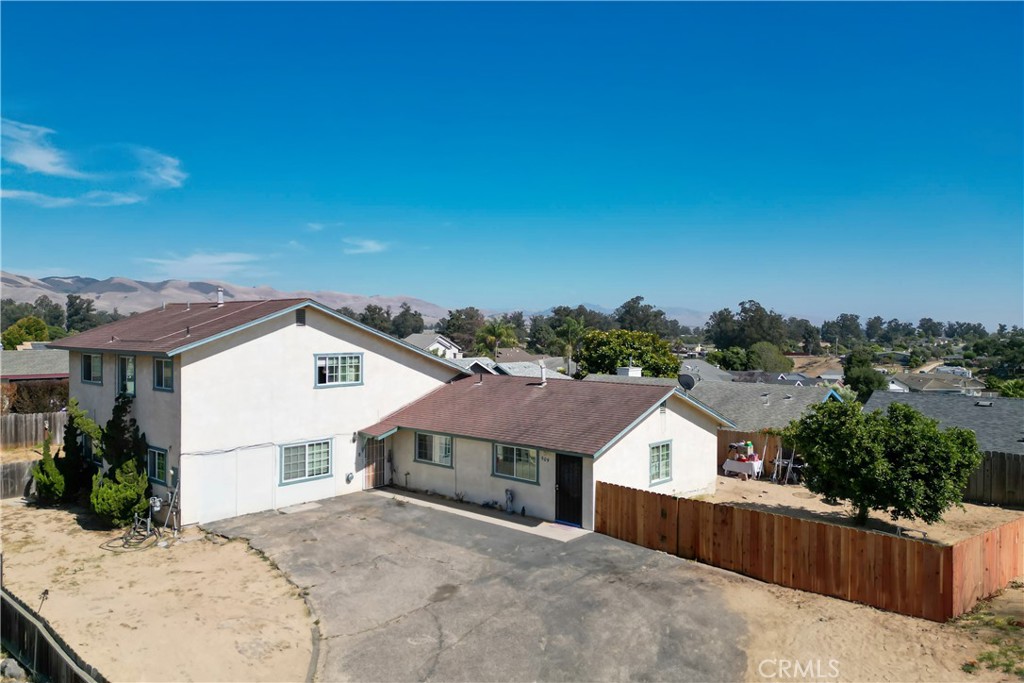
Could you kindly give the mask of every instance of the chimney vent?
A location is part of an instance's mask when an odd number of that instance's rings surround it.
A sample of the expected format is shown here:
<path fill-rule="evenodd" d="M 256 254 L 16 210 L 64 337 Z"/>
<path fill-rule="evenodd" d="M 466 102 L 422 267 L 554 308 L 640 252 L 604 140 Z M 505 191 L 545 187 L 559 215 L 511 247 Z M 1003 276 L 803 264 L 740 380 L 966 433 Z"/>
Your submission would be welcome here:
<path fill-rule="evenodd" d="M 224 291 L 222 287 L 217 287 L 217 306 L 220 307 L 224 305 Z"/>
<path fill-rule="evenodd" d="M 543 363 L 544 362 L 538 362 L 540 368 L 541 386 L 546 386 L 547 378 L 547 370 Z"/>

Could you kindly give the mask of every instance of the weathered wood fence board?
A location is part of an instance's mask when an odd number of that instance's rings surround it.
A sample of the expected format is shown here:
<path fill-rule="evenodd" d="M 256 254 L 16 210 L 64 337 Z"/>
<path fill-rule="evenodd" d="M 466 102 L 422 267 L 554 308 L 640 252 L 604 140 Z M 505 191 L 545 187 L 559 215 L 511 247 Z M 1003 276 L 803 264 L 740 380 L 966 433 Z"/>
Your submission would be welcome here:
<path fill-rule="evenodd" d="M 53 445 L 63 444 L 63 432 L 67 422 L 68 413 L 60 412 L 52 413 L 32 413 L 22 414 L 16 413 L 0 416 L 0 446 L 13 448 L 17 447 L 30 446 L 40 443 L 44 440 L 45 427 L 48 423 Z"/>
<path fill-rule="evenodd" d="M 38 460 L 6 463 L 0 464 L 0 498 L 19 498 L 27 494 L 32 477 L 31 473 Z"/>
<path fill-rule="evenodd" d="M 0 633 L 4 648 L 16 655 L 19 660 L 27 663 L 33 671 L 53 683 L 106 683 L 106 679 L 94 668 L 83 661 L 49 626 L 47 622 L 21 601 L 3 588 L 0 592 Z"/>
<path fill-rule="evenodd" d="M 766 582 L 866 604 L 890 611 L 941 622 L 968 611 L 977 601 L 1006 586 L 1014 577 L 1024 575 L 1024 518 L 951 546 L 941 546 L 914 539 L 727 505 L 669 496 L 597 482 L 595 531 L 629 542 L 740 573 Z M 666 541 L 666 534 L 675 531 L 675 543 Z"/>
<path fill-rule="evenodd" d="M 965 495 L 965 500 L 972 502 L 1024 507 L 1024 454 L 985 452 L 983 460 L 978 469 L 971 475 Z"/>

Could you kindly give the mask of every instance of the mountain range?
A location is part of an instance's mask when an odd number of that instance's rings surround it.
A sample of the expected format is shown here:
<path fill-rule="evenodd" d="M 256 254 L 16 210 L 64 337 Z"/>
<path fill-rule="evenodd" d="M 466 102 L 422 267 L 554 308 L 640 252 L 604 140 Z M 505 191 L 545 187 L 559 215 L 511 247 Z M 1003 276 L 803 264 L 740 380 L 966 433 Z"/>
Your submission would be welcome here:
<path fill-rule="evenodd" d="M 36 278 L 2 271 L 0 275 L 2 286 L 2 298 L 10 298 L 18 302 L 34 302 L 39 296 L 46 296 L 56 303 L 64 304 L 68 293 L 95 300 L 96 310 L 127 314 L 153 309 L 165 303 L 174 303 L 216 301 L 217 288 L 222 288 L 226 300 L 236 299 L 241 300 L 284 298 L 310 298 L 336 309 L 345 305 L 359 313 L 370 303 L 397 311 L 404 301 L 423 315 L 426 324 L 430 325 L 448 314 L 448 308 L 414 297 L 353 294 L 333 291 L 281 291 L 268 286 L 247 287 L 216 280 L 191 281 L 181 280 L 169 280 L 150 282 L 121 277 L 112 277 L 101 280 L 89 277 L 69 276 Z M 709 318 L 707 313 L 680 307 L 662 307 L 668 317 L 677 319 L 684 325 L 702 325 Z M 589 308 L 610 314 L 614 309 L 592 304 L 583 304 Z M 487 315 L 496 315 L 504 311 L 480 309 Z"/>

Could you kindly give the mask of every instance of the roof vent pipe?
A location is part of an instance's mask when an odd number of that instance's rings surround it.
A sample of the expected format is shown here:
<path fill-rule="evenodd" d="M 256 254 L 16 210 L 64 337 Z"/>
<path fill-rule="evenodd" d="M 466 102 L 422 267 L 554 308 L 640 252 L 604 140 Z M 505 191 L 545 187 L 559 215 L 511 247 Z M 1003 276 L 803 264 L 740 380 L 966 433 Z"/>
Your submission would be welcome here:
<path fill-rule="evenodd" d="M 541 386 L 546 386 L 547 378 L 547 368 L 539 361 L 541 382 Z"/>
<path fill-rule="evenodd" d="M 220 307 L 224 305 L 224 291 L 222 287 L 217 287 L 217 306 Z"/>

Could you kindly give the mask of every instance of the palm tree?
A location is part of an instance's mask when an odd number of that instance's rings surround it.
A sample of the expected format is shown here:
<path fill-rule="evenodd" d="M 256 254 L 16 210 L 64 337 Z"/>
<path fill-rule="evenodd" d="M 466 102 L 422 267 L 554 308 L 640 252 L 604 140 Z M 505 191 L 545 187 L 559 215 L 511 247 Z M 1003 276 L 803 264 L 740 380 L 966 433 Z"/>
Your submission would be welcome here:
<path fill-rule="evenodd" d="M 566 318 L 555 334 L 565 344 L 564 351 L 567 361 L 567 374 L 572 374 L 572 369 L 571 365 L 574 360 L 577 347 L 586 331 L 586 325 L 580 320 L 571 316 Z"/>
<path fill-rule="evenodd" d="M 497 362 L 497 353 L 500 345 L 512 346 L 518 342 L 514 327 L 506 322 L 499 320 L 491 320 L 484 324 L 479 330 L 476 337 L 477 344 L 483 347 L 489 351 L 493 348 L 493 357 Z"/>

